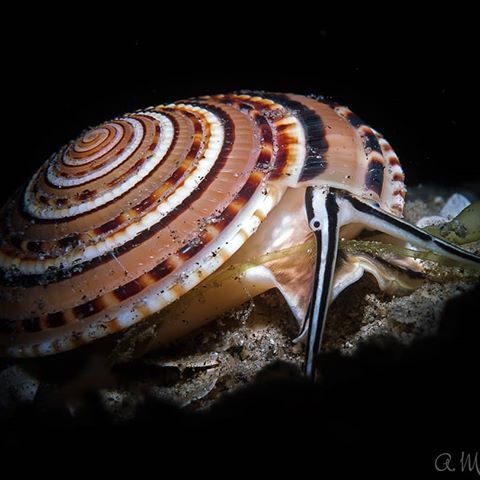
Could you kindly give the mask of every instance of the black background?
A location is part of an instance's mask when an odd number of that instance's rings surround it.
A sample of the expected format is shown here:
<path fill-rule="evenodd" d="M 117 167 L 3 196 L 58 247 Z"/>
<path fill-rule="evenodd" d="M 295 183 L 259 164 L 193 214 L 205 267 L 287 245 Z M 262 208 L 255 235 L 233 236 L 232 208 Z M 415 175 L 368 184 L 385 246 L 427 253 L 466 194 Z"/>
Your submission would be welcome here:
<path fill-rule="evenodd" d="M 217 16 L 209 22 L 186 10 L 182 16 L 164 12 L 154 23 L 136 25 L 149 35 L 137 34 L 126 25 L 111 34 L 94 35 L 86 14 L 84 23 L 70 23 L 70 17 L 48 26 L 39 20 L 34 31 L 21 23 L 3 39 L 2 68 L 4 119 L 2 201 L 26 179 L 48 156 L 86 127 L 138 108 L 198 95 L 244 89 L 257 89 L 326 95 L 347 106 L 387 137 L 401 158 L 408 186 L 426 183 L 454 187 L 480 181 L 478 161 L 478 115 L 475 30 L 469 23 L 471 12 L 446 10 L 439 21 L 438 8 L 420 19 L 415 8 L 406 6 L 403 17 L 394 4 L 373 19 L 374 5 L 365 6 L 365 18 L 357 19 L 355 28 L 344 22 L 350 7 L 333 17 L 304 8 L 296 16 L 276 5 L 277 17 L 241 6 Z M 25 452 L 77 458 L 76 467 L 84 463 L 87 453 L 92 463 L 103 457 L 114 468 L 133 452 L 140 464 L 146 451 L 160 476 L 168 463 L 181 471 L 194 455 L 198 473 L 216 471 L 227 449 L 228 473 L 255 474 L 257 459 L 275 471 L 297 466 L 319 475 L 325 467 L 372 472 L 385 462 L 389 479 L 399 470 L 416 473 L 415 461 L 431 474 L 434 457 L 444 450 L 458 456 L 463 449 L 473 451 L 475 427 L 474 379 L 478 377 L 478 358 L 474 340 L 478 332 L 469 313 L 478 307 L 478 291 L 447 314 L 442 335 L 409 352 L 397 347 L 364 352 L 364 356 L 344 362 L 336 357 L 322 359 L 329 382 L 316 389 L 298 379 L 261 386 L 228 401 L 210 416 L 196 418 L 154 405 L 131 430 L 103 430 L 101 434 L 62 428 L 62 415 L 24 415 L 10 445 Z M 173 450 L 184 457 L 178 464 L 169 455 Z"/>

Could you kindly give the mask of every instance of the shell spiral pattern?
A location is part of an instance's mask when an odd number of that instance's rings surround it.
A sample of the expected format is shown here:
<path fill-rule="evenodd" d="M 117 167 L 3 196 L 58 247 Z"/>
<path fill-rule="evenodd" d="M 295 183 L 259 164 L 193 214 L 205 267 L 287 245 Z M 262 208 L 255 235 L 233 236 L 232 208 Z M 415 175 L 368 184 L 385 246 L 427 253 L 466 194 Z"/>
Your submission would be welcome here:
<path fill-rule="evenodd" d="M 23 188 L 17 192 L 3 208 L 0 217 L 0 352 L 12 356 L 39 356 L 68 350 L 128 327 L 160 310 L 183 295 L 216 270 L 241 247 L 280 200 L 287 188 L 307 184 L 323 183 L 345 189 L 379 204 L 392 213 L 400 215 L 403 207 L 403 174 L 394 152 L 380 134 L 364 124 L 347 109 L 332 103 L 299 95 L 246 93 L 206 97 L 154 107 L 123 116 L 84 132 L 47 161 Z"/>

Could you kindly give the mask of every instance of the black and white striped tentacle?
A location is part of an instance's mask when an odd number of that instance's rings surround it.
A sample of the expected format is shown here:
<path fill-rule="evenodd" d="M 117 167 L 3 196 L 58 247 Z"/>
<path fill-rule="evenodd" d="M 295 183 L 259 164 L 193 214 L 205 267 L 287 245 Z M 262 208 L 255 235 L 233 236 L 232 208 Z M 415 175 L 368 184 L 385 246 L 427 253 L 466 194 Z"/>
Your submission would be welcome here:
<path fill-rule="evenodd" d="M 315 234 L 317 246 L 317 256 L 312 294 L 305 321 L 299 338 L 306 337 L 306 348 L 305 373 L 310 379 L 315 379 L 315 359 L 320 350 L 328 307 L 331 301 L 332 284 L 336 262 L 339 238 L 339 231 L 342 226 L 353 223 L 358 223 L 408 242 L 416 246 L 439 254 L 452 259 L 468 267 L 480 269 L 480 257 L 455 246 L 405 221 L 346 192 L 326 187 L 309 187 L 306 192 L 305 203 L 310 228 Z"/>
<path fill-rule="evenodd" d="M 412 244 L 422 249 L 428 250 L 448 258 L 452 259 L 466 267 L 480 269 L 480 257 L 435 236 L 407 222 L 344 191 L 337 195 L 337 202 L 339 209 L 339 223 L 343 225 L 351 223 L 359 223 L 365 226 L 382 232 Z"/>
<path fill-rule="evenodd" d="M 332 284 L 336 262 L 339 237 L 339 226 L 338 217 L 339 209 L 336 200 L 336 192 L 326 187 L 308 187 L 306 191 L 306 209 L 310 227 L 315 234 L 317 246 L 317 255 L 312 295 L 300 337 L 306 335 L 306 349 L 305 370 L 306 376 L 313 379 L 315 375 L 315 359 L 320 349 L 323 335 L 324 326 L 328 308 L 331 301 Z"/>

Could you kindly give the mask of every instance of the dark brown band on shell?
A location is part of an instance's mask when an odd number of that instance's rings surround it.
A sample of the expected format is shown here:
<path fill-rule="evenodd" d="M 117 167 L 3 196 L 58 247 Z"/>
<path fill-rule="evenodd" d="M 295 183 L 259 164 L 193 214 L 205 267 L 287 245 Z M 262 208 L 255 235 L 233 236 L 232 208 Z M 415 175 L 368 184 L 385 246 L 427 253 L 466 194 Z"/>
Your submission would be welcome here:
<path fill-rule="evenodd" d="M 290 99 L 288 95 L 280 94 L 267 94 L 266 97 L 271 99 L 289 109 L 301 122 L 305 131 L 306 139 L 307 143 L 306 148 L 307 152 L 302 171 L 300 175 L 300 181 L 307 181 L 317 177 L 325 171 L 327 166 L 325 155 L 329 148 L 325 136 L 325 127 L 321 118 L 317 113 L 300 102 Z"/>
<path fill-rule="evenodd" d="M 362 139 L 365 152 L 369 160 L 368 167 L 365 177 L 365 188 L 374 192 L 380 197 L 382 193 L 384 178 L 384 172 L 385 164 L 381 148 L 379 143 L 377 137 L 370 127 L 351 111 L 348 111 L 346 118 L 349 123 L 357 130 Z"/>

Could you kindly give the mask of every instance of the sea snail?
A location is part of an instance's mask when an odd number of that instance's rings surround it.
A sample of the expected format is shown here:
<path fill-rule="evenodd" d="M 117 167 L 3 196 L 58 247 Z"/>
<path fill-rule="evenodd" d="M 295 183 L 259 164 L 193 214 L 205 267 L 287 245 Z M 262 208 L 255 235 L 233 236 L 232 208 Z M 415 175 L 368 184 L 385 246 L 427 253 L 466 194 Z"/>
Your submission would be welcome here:
<path fill-rule="evenodd" d="M 125 115 L 86 131 L 55 153 L 4 206 L 0 215 L 0 353 L 5 356 L 19 357 L 44 356 L 71 349 L 132 326 L 172 304 L 174 313 L 157 327 L 155 344 L 167 343 L 249 297 L 275 287 L 279 288 L 302 327 L 300 336 L 306 340 L 305 374 L 315 376 L 315 357 L 320 349 L 327 308 L 339 292 L 370 270 L 382 284 L 385 274 L 382 266 L 367 258 L 337 259 L 339 239 L 354 236 L 365 227 L 478 267 L 480 259 L 402 220 L 405 191 L 402 168 L 390 144 L 349 110 L 325 99 L 289 94 L 250 92 L 199 98 L 153 107 Z M 213 282 L 196 300 L 181 304 L 188 292 L 222 272 L 271 253 L 271 258 L 223 281 Z M 274 252 L 293 251 L 313 238 L 315 249 L 286 259 Z"/>

